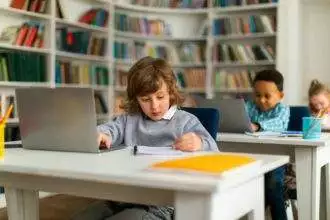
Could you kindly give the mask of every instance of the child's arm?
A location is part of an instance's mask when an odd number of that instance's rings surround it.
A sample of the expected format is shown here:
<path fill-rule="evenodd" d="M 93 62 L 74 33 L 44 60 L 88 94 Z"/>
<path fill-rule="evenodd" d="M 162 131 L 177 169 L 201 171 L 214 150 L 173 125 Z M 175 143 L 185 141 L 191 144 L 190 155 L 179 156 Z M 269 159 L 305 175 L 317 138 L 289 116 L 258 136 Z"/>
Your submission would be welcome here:
<path fill-rule="evenodd" d="M 127 115 L 120 115 L 113 120 L 106 123 L 98 126 L 97 128 L 98 132 L 106 134 L 110 136 L 111 140 L 111 145 L 117 146 L 123 143 L 124 137 L 124 131 L 126 124 L 127 119 Z"/>
<path fill-rule="evenodd" d="M 279 131 L 279 132 L 287 130 L 289 121 L 290 114 L 289 107 L 283 105 L 276 107 L 278 108 L 277 110 L 271 117 L 264 120 L 259 121 L 258 123 L 260 127 L 260 130 L 267 131 Z"/>
<path fill-rule="evenodd" d="M 205 128 L 203 126 L 199 120 L 195 117 L 188 121 L 188 122 L 184 128 L 184 132 L 183 130 L 184 135 L 183 136 L 178 138 L 174 144 L 174 148 L 178 145 L 180 145 L 181 146 L 177 147 L 179 149 L 186 148 L 183 150 L 188 151 L 193 151 L 197 150 L 208 151 L 218 151 L 218 149 L 217 145 L 215 141 Z M 200 146 L 195 146 L 198 145 Z"/>

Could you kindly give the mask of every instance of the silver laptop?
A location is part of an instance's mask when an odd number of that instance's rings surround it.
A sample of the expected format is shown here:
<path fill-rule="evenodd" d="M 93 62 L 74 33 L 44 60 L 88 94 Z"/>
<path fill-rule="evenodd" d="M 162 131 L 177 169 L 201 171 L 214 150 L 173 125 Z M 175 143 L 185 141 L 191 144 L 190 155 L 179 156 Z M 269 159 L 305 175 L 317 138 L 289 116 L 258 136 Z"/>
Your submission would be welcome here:
<path fill-rule="evenodd" d="M 54 89 L 48 88 L 22 88 L 16 90 L 18 116 L 23 148 L 59 151 L 82 152 L 90 152 L 94 153 L 101 152 L 97 143 L 96 115 L 93 89 L 83 88 L 58 88 Z"/>
<path fill-rule="evenodd" d="M 196 100 L 199 107 L 210 107 L 218 109 L 220 113 L 220 117 L 219 130 L 220 132 L 239 133 L 252 132 L 250 119 L 246 110 L 244 100 L 242 99 L 213 99 L 209 100 L 205 99 Z"/>

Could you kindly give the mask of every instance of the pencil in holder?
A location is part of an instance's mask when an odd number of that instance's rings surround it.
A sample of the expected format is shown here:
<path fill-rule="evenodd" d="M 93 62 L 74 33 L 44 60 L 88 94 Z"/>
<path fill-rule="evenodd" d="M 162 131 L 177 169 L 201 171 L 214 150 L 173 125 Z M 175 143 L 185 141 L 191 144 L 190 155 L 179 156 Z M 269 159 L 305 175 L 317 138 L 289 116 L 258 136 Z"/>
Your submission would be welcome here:
<path fill-rule="evenodd" d="M 5 133 L 5 123 L 0 123 L 0 159 L 3 159 L 5 155 L 5 137 L 4 139 Z"/>
<path fill-rule="evenodd" d="M 303 117 L 303 139 L 319 139 L 321 136 L 321 126 L 322 118 L 316 117 Z"/>

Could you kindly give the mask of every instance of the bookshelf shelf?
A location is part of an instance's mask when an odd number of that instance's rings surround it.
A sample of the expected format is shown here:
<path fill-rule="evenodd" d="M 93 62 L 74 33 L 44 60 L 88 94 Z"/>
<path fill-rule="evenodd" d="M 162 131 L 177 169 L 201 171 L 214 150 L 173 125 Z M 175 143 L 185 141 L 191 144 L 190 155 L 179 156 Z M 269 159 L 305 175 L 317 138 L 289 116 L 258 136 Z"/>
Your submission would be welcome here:
<path fill-rule="evenodd" d="M 256 11 L 261 11 L 261 9 L 264 13 L 267 10 L 272 10 L 277 9 L 278 5 L 278 3 L 264 3 L 260 4 L 254 4 L 242 6 L 238 6 L 220 7 L 215 7 L 211 9 L 212 11 L 212 12 L 220 14 L 221 13 L 234 13 L 241 12 L 248 13 L 252 13 Z"/>
<path fill-rule="evenodd" d="M 240 68 L 257 67 L 267 67 L 276 65 L 276 63 L 272 61 L 257 61 L 253 63 L 215 63 L 214 62 L 213 67 L 218 68 L 235 68 L 240 67 Z"/>
<path fill-rule="evenodd" d="M 98 32 L 106 34 L 108 33 L 108 28 L 100 27 L 92 25 L 86 24 L 80 22 L 76 22 L 63 19 L 59 18 L 56 18 L 56 23 L 61 25 L 65 25 L 70 27 L 74 27 L 91 31 Z"/>
<path fill-rule="evenodd" d="M 205 93 L 205 88 L 180 88 L 179 91 L 185 93 Z M 115 91 L 120 92 L 126 92 L 126 87 L 122 86 L 116 86 L 115 89 Z"/>
<path fill-rule="evenodd" d="M 251 93 L 253 91 L 252 88 L 215 88 L 215 90 L 214 88 L 215 92 L 228 93 Z"/>
<path fill-rule="evenodd" d="M 52 85 L 48 82 L 16 82 L 4 81 L 0 81 L 0 87 L 3 88 L 9 88 L 13 89 L 17 88 L 34 87 L 44 87 L 46 88 L 51 86 Z"/>
<path fill-rule="evenodd" d="M 206 64 L 204 63 L 186 63 L 182 62 L 184 63 L 174 63 L 170 65 L 174 68 L 193 68 L 206 67 Z M 137 61 L 131 60 L 133 61 L 129 60 L 117 59 L 116 58 L 115 63 L 118 65 L 128 66 L 132 65 Z"/>
<path fill-rule="evenodd" d="M 199 68 L 204 67 L 205 69 L 206 65 L 205 63 L 180 63 L 178 64 L 172 64 L 170 65 L 174 68 Z"/>
<path fill-rule="evenodd" d="M 185 93 L 205 93 L 205 88 L 180 88 L 179 91 Z"/>
<path fill-rule="evenodd" d="M 67 88 L 89 88 L 93 89 L 97 91 L 106 91 L 110 88 L 108 86 L 98 85 L 92 85 L 76 84 L 56 84 L 56 87 Z"/>
<path fill-rule="evenodd" d="M 115 86 L 115 91 L 120 92 L 126 92 L 126 87 L 122 86 Z"/>
<path fill-rule="evenodd" d="M 240 34 L 232 35 L 228 35 L 214 36 L 214 40 L 219 41 L 239 40 L 247 40 L 252 39 L 254 40 L 268 38 L 274 38 L 278 35 L 275 33 L 250 33 L 252 34 L 244 35 L 238 35 Z"/>
<path fill-rule="evenodd" d="M 92 55 L 88 55 L 82 54 L 73 53 L 62 51 L 57 51 L 56 54 L 56 56 L 60 58 L 64 58 L 70 60 L 77 60 L 88 61 L 92 61 L 96 62 L 105 63 L 109 62 L 109 58 L 108 57 L 104 57 Z"/>
<path fill-rule="evenodd" d="M 131 38 L 132 38 L 136 40 L 143 40 L 150 41 L 154 40 L 163 41 L 206 41 L 208 37 L 204 36 L 199 36 L 195 37 L 183 38 L 168 36 L 156 36 L 144 35 L 137 33 L 126 32 L 122 31 L 117 31 L 116 29 L 115 33 L 116 37 Z"/>
<path fill-rule="evenodd" d="M 189 9 L 165 8 L 153 7 L 149 7 L 137 5 L 127 4 L 119 3 L 115 3 L 115 8 L 117 9 L 126 10 L 144 13 L 146 12 L 151 13 L 173 14 L 187 15 L 198 14 L 206 15 L 209 11 L 209 9 L 208 8 L 198 9 Z"/>
<path fill-rule="evenodd" d="M 9 7 L 6 7 L 0 6 L 0 12 L 2 13 L 6 13 L 11 15 L 22 16 L 32 18 L 34 19 L 49 20 L 51 19 L 51 16 L 46 14 L 37 13 L 23 10 L 18 9 Z"/>
<path fill-rule="evenodd" d="M 0 48 L 4 49 L 8 49 L 20 51 L 30 52 L 44 54 L 51 54 L 50 49 L 39 48 L 29 47 L 14 45 L 7 44 L 3 43 L 0 43 Z"/>

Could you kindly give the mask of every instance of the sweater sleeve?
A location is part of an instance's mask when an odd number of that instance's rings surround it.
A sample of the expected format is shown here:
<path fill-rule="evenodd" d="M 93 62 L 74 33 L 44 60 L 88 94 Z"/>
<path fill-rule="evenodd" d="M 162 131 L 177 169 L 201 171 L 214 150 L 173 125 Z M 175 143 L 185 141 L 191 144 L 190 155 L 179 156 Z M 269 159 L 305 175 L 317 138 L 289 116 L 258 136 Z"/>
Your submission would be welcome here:
<path fill-rule="evenodd" d="M 124 133 L 126 125 L 127 117 L 127 115 L 121 115 L 104 124 L 98 126 L 97 128 L 98 132 L 106 134 L 111 136 L 112 141 L 111 144 L 113 146 L 117 146 L 123 143 L 124 139 Z"/>
<path fill-rule="evenodd" d="M 205 151 L 219 151 L 217 144 L 210 134 L 209 133 L 203 126 L 199 120 L 194 116 L 188 122 L 184 128 L 183 134 L 193 132 L 200 136 L 202 140 L 202 150 Z"/>

